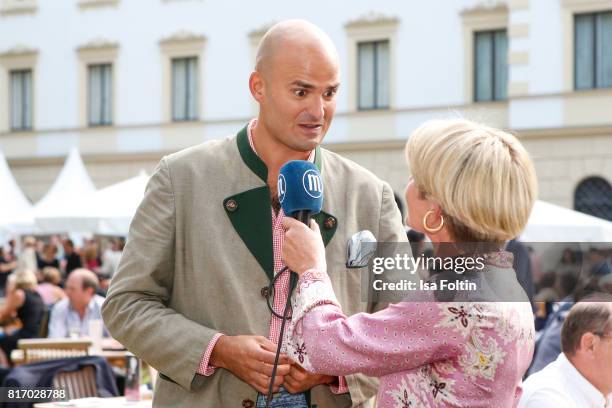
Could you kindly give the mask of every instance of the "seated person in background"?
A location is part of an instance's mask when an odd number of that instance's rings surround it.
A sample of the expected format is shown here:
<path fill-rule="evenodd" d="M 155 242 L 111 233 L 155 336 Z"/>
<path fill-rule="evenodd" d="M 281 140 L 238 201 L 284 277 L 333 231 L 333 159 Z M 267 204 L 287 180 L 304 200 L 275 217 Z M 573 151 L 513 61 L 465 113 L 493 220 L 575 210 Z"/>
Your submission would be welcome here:
<path fill-rule="evenodd" d="M 599 280 L 599 286 L 601 290 L 607 293 L 612 294 L 612 273 L 605 276 Z"/>
<path fill-rule="evenodd" d="M 100 261 L 98 257 L 98 253 L 97 244 L 93 241 L 89 241 L 84 247 L 83 251 L 83 255 L 84 267 L 85 267 L 97 273 L 100 266 Z"/>
<path fill-rule="evenodd" d="M 59 285 L 61 281 L 61 276 L 60 272 L 57 268 L 49 267 L 45 267 L 42 272 L 43 278 L 43 282 L 38 285 L 37 290 L 46 306 L 53 305 L 66 297 L 64 290 Z"/>
<path fill-rule="evenodd" d="M 69 239 L 65 239 L 63 243 L 64 253 L 64 259 L 63 263 L 66 276 L 67 276 L 74 270 L 82 267 L 81 257 L 75 250 L 73 241 Z"/>
<path fill-rule="evenodd" d="M 23 244 L 23 248 L 21 252 L 18 256 L 18 260 L 16 270 L 28 270 L 34 272 L 37 270 L 38 266 L 37 255 L 36 250 L 37 242 L 34 237 L 29 236 L 24 239 Z"/>
<path fill-rule="evenodd" d="M 42 257 L 38 261 L 38 269 L 42 271 L 46 267 L 54 267 L 59 269 L 59 262 L 56 257 L 57 251 L 57 246 L 50 244 L 45 244 L 42 253 Z"/>
<path fill-rule="evenodd" d="M 606 408 L 606 398 L 612 394 L 612 298 L 601 295 L 595 295 L 575 304 L 571 309 L 564 321 L 561 336 L 562 352 L 556 360 L 540 371 L 527 378 L 523 385 L 523 394 L 519 403 L 519 408 Z"/>
<path fill-rule="evenodd" d="M 561 294 L 562 300 L 553 304 L 550 312 L 547 316 L 536 342 L 536 348 L 532 362 L 527 374 L 530 375 L 542 369 L 557 358 L 561 351 L 561 331 L 563 323 L 573 304 L 586 295 L 585 293 L 581 294 L 576 291 L 577 281 L 575 276 L 568 272 L 566 273 L 561 273 L 557 278 L 555 285 L 556 291 Z"/>
<path fill-rule="evenodd" d="M 125 246 L 125 240 L 121 238 L 113 242 L 112 242 L 110 249 L 109 247 L 102 255 L 102 265 L 99 270 L 100 276 L 106 279 L 111 279 L 117 269 L 123 250 Z"/>
<path fill-rule="evenodd" d="M 105 295 L 109 288 L 110 282 L 118 267 L 125 245 L 125 241 L 122 237 L 117 240 L 112 242 L 110 247 L 102 254 L 102 266 L 98 269 L 98 274 L 100 281 L 100 293 Z"/>
<path fill-rule="evenodd" d="M 40 329 L 42 319 L 46 308 L 40 296 L 36 290 L 37 282 L 35 274 L 30 271 L 25 270 L 16 272 L 9 277 L 9 281 L 7 285 L 7 291 L 6 302 L 0 310 L 0 321 L 6 321 L 11 319 L 16 316 L 21 321 L 21 327 L 11 333 L 6 328 L 0 339 L 0 346 L 3 352 L 0 356 L 0 362 L 8 366 L 8 359 L 12 350 L 16 348 L 18 340 L 24 338 L 34 338 L 38 336 Z"/>
<path fill-rule="evenodd" d="M 99 285 L 97 276 L 92 271 L 80 268 L 75 270 L 71 273 L 66 281 L 65 288 L 67 298 L 58 302 L 52 309 L 49 324 L 49 332 L 48 337 L 53 338 L 78 337 L 89 335 L 89 322 L 93 320 L 102 320 L 100 311 L 104 298 L 96 294 Z M 104 333 L 107 333 L 105 328 Z"/>
<path fill-rule="evenodd" d="M 4 289 L 6 284 L 7 278 L 12 271 L 17 267 L 17 262 L 12 258 L 10 254 L 5 254 L 4 248 L 0 245 L 0 293 L 4 294 Z"/>

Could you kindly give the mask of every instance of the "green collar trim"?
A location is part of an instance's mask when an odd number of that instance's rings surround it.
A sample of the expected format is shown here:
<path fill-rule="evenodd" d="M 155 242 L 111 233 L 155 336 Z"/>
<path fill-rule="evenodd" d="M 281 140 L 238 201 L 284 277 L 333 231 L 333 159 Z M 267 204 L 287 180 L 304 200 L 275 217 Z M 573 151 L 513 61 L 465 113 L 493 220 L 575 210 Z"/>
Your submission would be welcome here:
<path fill-rule="evenodd" d="M 247 132 L 248 124 L 237 134 L 237 143 L 238 149 L 243 161 L 250 169 L 253 172 L 267 184 L 267 177 L 268 171 L 266 165 L 256 153 L 252 149 L 249 142 Z"/>
<path fill-rule="evenodd" d="M 270 198 L 268 186 L 263 186 L 236 194 L 226 198 L 223 202 L 224 208 L 235 230 L 240 238 L 255 258 L 269 279 L 273 279 L 274 269 L 273 244 L 272 237 L 272 219 Z"/>
<path fill-rule="evenodd" d="M 268 168 L 250 146 L 247 133 L 247 124 L 237 135 L 237 146 L 242 159 L 249 168 L 255 174 L 264 182 L 264 186 L 253 188 L 228 197 L 223 200 L 224 209 L 232 225 L 240 238 L 257 261 L 270 280 L 274 277 L 274 256 L 273 252 L 270 191 L 267 185 Z M 325 246 L 330 242 L 337 229 L 337 219 L 331 214 L 321 212 L 313 217 L 320 226 L 321 233 Z M 322 169 L 322 157 L 320 147 L 315 148 L 315 164 L 321 172 Z"/>
<path fill-rule="evenodd" d="M 237 146 L 242 159 L 249 168 L 255 174 L 266 183 L 267 183 L 268 170 L 265 164 L 257 154 L 253 150 L 250 145 L 247 132 L 248 124 L 241 129 L 237 135 Z M 322 156 L 320 147 L 318 145 L 315 149 L 315 157 L 314 164 L 316 165 L 320 172 L 322 172 Z"/>
<path fill-rule="evenodd" d="M 272 220 L 271 205 L 269 197 L 269 190 L 267 186 L 262 186 L 227 197 L 223 202 L 224 209 L 238 235 L 271 281 L 274 275 L 274 265 Z M 312 217 L 318 224 L 325 247 L 331 241 L 337 229 L 337 218 L 328 213 L 322 211 Z"/>

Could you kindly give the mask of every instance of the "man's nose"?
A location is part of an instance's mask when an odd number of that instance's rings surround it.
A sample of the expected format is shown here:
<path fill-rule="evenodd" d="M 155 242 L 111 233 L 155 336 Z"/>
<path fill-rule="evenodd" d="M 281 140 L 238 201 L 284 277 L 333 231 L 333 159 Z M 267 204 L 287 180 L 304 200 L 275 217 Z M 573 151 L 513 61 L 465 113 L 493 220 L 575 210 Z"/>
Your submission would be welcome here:
<path fill-rule="evenodd" d="M 310 116 L 316 121 L 320 121 L 323 119 L 325 110 L 325 102 L 322 97 L 313 97 L 308 106 L 307 111 Z"/>

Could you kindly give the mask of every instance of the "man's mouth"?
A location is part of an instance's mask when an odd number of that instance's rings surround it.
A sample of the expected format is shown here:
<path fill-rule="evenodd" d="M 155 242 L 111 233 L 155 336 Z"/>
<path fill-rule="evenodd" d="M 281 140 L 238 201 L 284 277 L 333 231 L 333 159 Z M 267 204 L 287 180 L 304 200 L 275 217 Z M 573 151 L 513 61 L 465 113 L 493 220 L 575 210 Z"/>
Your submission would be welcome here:
<path fill-rule="evenodd" d="M 322 124 L 300 124 L 299 126 L 303 127 L 304 128 L 309 130 L 313 130 L 318 129 L 322 127 Z"/>

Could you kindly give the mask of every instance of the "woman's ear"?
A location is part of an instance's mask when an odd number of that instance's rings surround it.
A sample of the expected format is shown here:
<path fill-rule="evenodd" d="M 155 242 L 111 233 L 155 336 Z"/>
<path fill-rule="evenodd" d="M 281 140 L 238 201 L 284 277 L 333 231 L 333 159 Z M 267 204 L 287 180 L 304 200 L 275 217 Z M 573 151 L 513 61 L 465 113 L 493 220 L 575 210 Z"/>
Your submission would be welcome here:
<path fill-rule="evenodd" d="M 443 214 L 441 206 L 436 202 L 428 199 L 426 199 L 428 203 L 429 207 L 429 210 L 434 211 L 434 213 L 435 217 L 439 217 Z"/>

